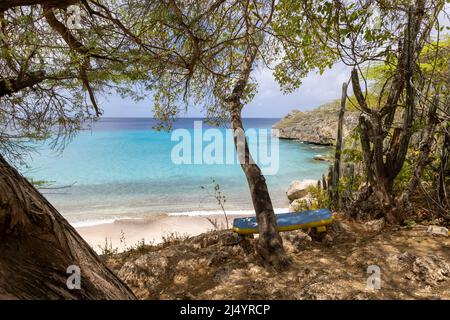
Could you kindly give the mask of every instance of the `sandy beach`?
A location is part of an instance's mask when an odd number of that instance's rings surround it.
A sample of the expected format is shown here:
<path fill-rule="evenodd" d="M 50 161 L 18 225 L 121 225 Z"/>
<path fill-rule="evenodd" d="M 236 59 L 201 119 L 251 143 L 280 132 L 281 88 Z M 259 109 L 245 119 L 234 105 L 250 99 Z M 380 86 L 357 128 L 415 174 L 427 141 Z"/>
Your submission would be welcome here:
<path fill-rule="evenodd" d="M 135 245 L 144 239 L 145 243 L 158 243 L 162 242 L 164 237 L 174 234 L 194 236 L 214 229 L 213 225 L 207 218 L 214 220 L 221 226 L 226 226 L 224 215 L 198 216 L 178 216 L 156 215 L 151 217 L 138 219 L 129 219 L 117 220 L 112 223 L 108 223 L 76 228 L 82 237 L 93 247 L 96 252 L 101 253 L 101 248 L 105 246 L 106 238 L 110 247 L 119 251 L 123 251 L 130 247 Z M 228 217 L 230 228 L 234 218 L 245 216 L 243 215 L 229 215 Z"/>

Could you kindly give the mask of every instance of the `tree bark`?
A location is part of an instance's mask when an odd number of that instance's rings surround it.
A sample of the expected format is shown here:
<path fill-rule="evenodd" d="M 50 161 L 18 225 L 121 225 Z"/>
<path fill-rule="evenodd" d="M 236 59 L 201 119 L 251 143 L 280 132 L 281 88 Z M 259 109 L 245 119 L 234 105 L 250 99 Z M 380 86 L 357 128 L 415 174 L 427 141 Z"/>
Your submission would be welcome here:
<path fill-rule="evenodd" d="M 225 100 L 230 113 L 231 125 L 234 132 L 234 141 L 238 157 L 242 169 L 246 177 L 250 191 L 258 225 L 259 233 L 259 237 L 257 247 L 257 251 L 264 260 L 278 271 L 282 271 L 288 268 L 291 263 L 291 261 L 284 250 L 282 240 L 278 232 L 275 215 L 265 178 L 257 164 L 253 160 L 245 136 L 245 132 L 241 117 L 241 112 L 243 107 L 242 100 L 258 50 L 258 46 L 254 38 L 254 28 L 251 23 L 248 26 L 249 30 L 248 35 L 248 44 L 239 75 L 230 95 Z"/>
<path fill-rule="evenodd" d="M 414 121 L 414 113 L 416 108 L 414 83 L 415 65 L 418 52 L 422 51 L 417 39 L 421 20 L 423 16 L 423 1 L 417 1 L 418 7 L 410 6 L 408 13 L 408 22 L 405 28 L 403 45 L 398 50 L 398 63 L 396 69 L 396 74 L 390 88 L 386 104 L 380 109 L 369 109 L 359 82 L 358 72 L 356 68 L 352 71 L 352 85 L 354 94 L 363 113 L 360 117 L 360 137 L 362 149 L 363 159 L 369 183 L 372 187 L 377 206 L 381 208 L 387 221 L 393 224 L 398 223 L 402 218 L 401 208 L 397 206 L 393 188 L 394 182 L 401 170 L 405 161 L 412 134 Z M 392 124 L 397 107 L 397 103 L 404 90 L 405 92 L 405 107 L 403 123 L 402 127 L 392 128 Z M 392 131 L 392 135 L 387 151 L 385 151 L 386 139 Z M 359 208 L 359 203 L 354 206 Z"/>
<path fill-rule="evenodd" d="M 26 88 L 30 88 L 46 79 L 45 71 L 41 70 L 42 71 L 33 72 L 29 74 L 24 75 L 21 79 L 17 78 L 0 78 L 0 97 L 13 94 Z"/>
<path fill-rule="evenodd" d="M 249 151 L 248 144 L 245 138 L 245 133 L 241 118 L 240 111 L 235 108 L 232 112 L 231 121 L 236 149 L 238 154 L 238 158 L 242 160 L 240 165 L 245 174 L 248 184 L 258 224 L 259 236 L 257 247 L 257 251 L 261 257 L 278 271 L 282 271 L 289 267 L 291 261 L 286 254 L 284 250 L 282 240 L 277 230 L 276 220 L 269 192 L 267 186 L 265 178 L 257 164 L 253 160 Z"/>
<path fill-rule="evenodd" d="M 435 138 L 434 135 L 437 123 L 436 114 L 439 102 L 438 96 L 436 96 L 430 108 L 428 115 L 428 120 L 427 127 L 425 133 L 425 137 L 423 140 L 419 149 L 420 153 L 418 158 L 415 164 L 414 169 L 413 176 L 409 179 L 408 185 L 406 189 L 401 196 L 398 201 L 398 207 L 406 208 L 410 207 L 409 200 L 411 195 L 419 184 L 423 173 L 428 162 L 429 157 L 432 150 Z"/>
<path fill-rule="evenodd" d="M 0 155 L 0 297 L 23 299 L 134 299 L 135 297 L 131 290 L 106 267 L 92 249 L 80 236 L 75 230 L 43 196 Z M 81 289 L 68 289 L 67 282 L 72 274 L 67 271 L 67 267 L 75 265 L 80 268 Z"/>
<path fill-rule="evenodd" d="M 442 127 L 443 135 L 442 140 L 442 144 L 440 147 L 440 152 L 438 169 L 436 183 L 437 186 L 436 191 L 436 197 L 440 207 L 440 214 L 448 221 L 450 221 L 450 199 L 449 195 L 450 187 L 450 183 L 448 183 L 450 180 L 450 121 L 448 121 L 443 123 Z M 450 96 L 447 96 L 444 102 L 443 110 L 446 117 L 450 116 Z M 449 82 L 450 84 L 450 73 L 449 76 Z"/>
<path fill-rule="evenodd" d="M 0 10 L 6 10 L 11 9 L 15 7 L 21 6 L 42 5 L 50 5 L 57 8 L 67 8 L 68 6 L 76 4 L 80 2 L 80 0 L 0 0 Z"/>

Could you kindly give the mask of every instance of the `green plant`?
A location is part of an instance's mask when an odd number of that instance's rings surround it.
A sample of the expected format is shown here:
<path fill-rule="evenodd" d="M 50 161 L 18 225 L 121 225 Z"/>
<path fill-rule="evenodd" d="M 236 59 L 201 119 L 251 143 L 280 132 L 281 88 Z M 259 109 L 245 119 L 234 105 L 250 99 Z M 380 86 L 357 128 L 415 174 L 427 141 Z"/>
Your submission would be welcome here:
<path fill-rule="evenodd" d="M 175 244 L 182 242 L 188 239 L 189 237 L 189 235 L 185 234 L 181 234 L 177 232 L 171 232 L 162 236 L 162 240 L 164 245 Z"/>
<path fill-rule="evenodd" d="M 105 243 L 102 245 L 104 246 L 98 245 L 98 247 L 100 250 L 100 255 L 107 256 L 109 256 L 114 255 L 118 253 L 118 248 L 113 248 L 112 241 L 106 237 L 105 238 Z"/>
<path fill-rule="evenodd" d="M 407 219 L 409 220 L 405 220 L 404 223 L 405 224 L 407 228 L 414 228 L 412 227 L 416 226 L 416 221 L 412 219 Z"/>
<path fill-rule="evenodd" d="M 330 200 L 328 192 L 324 189 L 317 186 L 310 186 L 306 189 L 311 196 L 313 200 L 312 202 L 311 200 L 311 210 L 315 210 L 321 208 L 326 208 L 330 206 Z"/>
<path fill-rule="evenodd" d="M 229 222 L 227 214 L 225 209 L 226 197 L 221 193 L 220 186 L 216 181 L 215 179 L 211 178 L 211 182 L 213 186 L 213 190 L 214 192 L 212 196 L 215 198 L 222 211 L 225 218 L 226 224 L 226 229 L 229 229 Z M 219 227 L 218 225 L 217 220 L 217 218 L 215 222 L 209 219 L 207 220 L 214 226 L 217 231 Z M 201 189 L 206 190 L 205 186 L 201 186 Z"/>

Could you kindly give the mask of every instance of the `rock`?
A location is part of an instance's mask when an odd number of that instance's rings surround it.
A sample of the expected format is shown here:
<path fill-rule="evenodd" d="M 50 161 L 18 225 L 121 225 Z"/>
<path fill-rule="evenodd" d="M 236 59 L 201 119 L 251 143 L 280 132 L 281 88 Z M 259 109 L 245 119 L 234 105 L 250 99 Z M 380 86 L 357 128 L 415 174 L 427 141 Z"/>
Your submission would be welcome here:
<path fill-rule="evenodd" d="M 317 200 L 313 198 L 311 194 L 307 194 L 306 196 L 299 199 L 297 199 L 293 200 L 289 207 L 289 211 L 292 212 L 299 212 L 307 210 L 311 210 L 317 208 L 318 206 Z"/>
<path fill-rule="evenodd" d="M 227 240 L 223 240 L 226 238 L 230 236 L 230 231 L 224 230 L 220 231 L 216 231 L 199 235 L 200 236 L 193 237 L 188 241 L 197 248 L 205 248 Z"/>
<path fill-rule="evenodd" d="M 224 251 L 217 251 L 219 252 L 214 252 L 209 258 L 207 262 L 207 266 L 211 267 L 212 266 L 219 265 L 226 261 L 228 257 L 228 253 Z"/>
<path fill-rule="evenodd" d="M 293 252 L 297 252 L 306 248 L 308 244 L 312 242 L 312 238 L 307 234 L 302 231 L 293 231 L 291 232 L 286 232 L 282 234 L 283 241 L 285 246 Z"/>
<path fill-rule="evenodd" d="M 126 262 L 119 271 L 118 275 L 125 283 L 131 287 L 144 288 L 151 288 L 151 291 L 155 291 L 162 282 L 161 277 L 168 272 L 169 264 L 168 258 L 155 252 L 151 252 L 141 256 L 135 260 Z"/>
<path fill-rule="evenodd" d="M 450 279 L 450 266 L 446 259 L 436 255 L 422 256 L 417 256 L 408 252 L 405 252 L 388 257 L 386 260 L 391 266 L 391 270 L 403 270 L 406 279 L 418 282 L 422 282 L 428 285 L 435 285 L 443 281 Z"/>
<path fill-rule="evenodd" d="M 291 202 L 289 206 L 289 212 L 300 212 L 305 210 L 309 210 L 306 208 L 308 207 L 306 202 L 303 197 L 300 199 L 296 199 Z"/>
<path fill-rule="evenodd" d="M 285 117 L 273 126 L 274 129 L 278 129 L 277 137 L 284 139 L 294 139 L 304 142 L 325 145 L 330 145 L 335 143 L 336 130 L 338 125 L 339 101 L 335 101 L 331 103 L 323 105 L 311 111 L 304 112 L 293 110 Z M 358 122 L 358 112 L 350 111 L 346 111 L 344 118 L 344 136 L 348 135 L 349 132 L 355 128 Z"/>
<path fill-rule="evenodd" d="M 438 235 L 448 237 L 449 233 L 449 231 L 447 228 L 439 226 L 429 226 L 427 230 L 427 234 L 428 233 L 432 235 Z"/>
<path fill-rule="evenodd" d="M 306 180 L 302 182 L 296 180 L 292 182 L 291 182 L 286 193 L 288 198 L 291 202 L 295 200 L 295 199 L 299 199 L 306 196 L 307 194 L 307 187 L 316 184 L 316 181 L 312 180 Z"/>
<path fill-rule="evenodd" d="M 220 283 L 221 282 L 225 282 L 229 279 L 230 273 L 231 275 L 232 269 L 228 266 L 221 266 L 215 270 L 213 277 L 213 281 Z"/>
<path fill-rule="evenodd" d="M 220 244 L 225 246 L 229 246 L 238 245 L 242 240 L 241 236 L 238 234 L 234 232 L 230 233 L 228 233 L 223 236 L 220 240 Z"/>
<path fill-rule="evenodd" d="M 327 245 L 332 245 L 334 241 L 333 237 L 329 234 L 327 232 L 327 235 L 326 233 L 322 239 L 322 243 L 326 244 Z"/>
<path fill-rule="evenodd" d="M 173 280 L 174 284 L 179 285 L 183 285 L 187 283 L 188 283 L 189 279 L 190 278 L 184 275 L 177 274 L 177 275 L 173 277 L 175 278 Z"/>
<path fill-rule="evenodd" d="M 379 218 L 381 219 L 371 220 L 364 224 L 364 227 L 367 231 L 372 232 L 379 232 L 384 228 L 385 224 L 385 219 L 383 218 Z"/>
<path fill-rule="evenodd" d="M 325 156 L 321 155 L 315 155 L 313 158 L 314 160 L 319 161 L 330 161 L 330 159 Z"/>
<path fill-rule="evenodd" d="M 300 110 L 296 109 L 292 110 L 286 115 L 286 118 L 290 118 L 294 116 L 300 112 Z"/>
<path fill-rule="evenodd" d="M 448 263 L 442 259 L 436 256 L 431 256 L 429 257 L 422 257 L 424 258 L 417 257 L 413 263 L 412 271 L 416 278 L 416 280 L 422 281 L 429 285 L 433 285 L 445 280 L 450 277 L 450 267 Z"/>

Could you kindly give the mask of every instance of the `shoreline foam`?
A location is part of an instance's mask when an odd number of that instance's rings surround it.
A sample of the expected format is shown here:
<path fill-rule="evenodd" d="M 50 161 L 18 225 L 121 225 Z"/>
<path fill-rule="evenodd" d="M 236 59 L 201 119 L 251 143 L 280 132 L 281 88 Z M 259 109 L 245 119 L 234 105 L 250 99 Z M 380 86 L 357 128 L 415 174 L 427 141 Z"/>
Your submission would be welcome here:
<path fill-rule="evenodd" d="M 180 216 L 180 217 L 184 216 L 197 217 L 195 216 L 204 217 L 217 216 L 224 215 L 223 211 L 219 210 L 194 210 L 190 211 L 174 212 L 169 213 L 151 214 L 147 214 L 139 216 L 115 216 L 111 218 L 97 219 L 89 219 L 77 221 L 68 221 L 74 228 L 78 228 L 89 227 L 106 224 L 110 224 L 126 220 L 145 220 L 151 218 L 164 217 L 168 216 L 175 217 Z M 245 209 L 241 210 L 227 210 L 226 212 L 227 216 L 236 216 L 255 215 L 254 210 L 248 210 Z M 289 209 L 287 208 L 274 208 L 275 213 L 283 213 L 288 212 Z"/>
<path fill-rule="evenodd" d="M 102 248 L 106 246 L 119 251 L 124 251 L 137 244 L 143 242 L 156 244 L 164 241 L 164 238 L 174 234 L 178 235 L 195 236 L 208 231 L 214 230 L 214 226 L 208 219 L 215 221 L 219 226 L 225 226 L 226 220 L 222 211 L 205 211 L 201 212 L 192 211 L 167 214 L 151 215 L 144 217 L 123 218 L 104 220 L 107 223 L 90 224 L 86 222 L 83 224 L 71 223 L 87 243 L 98 253 L 102 253 Z M 227 214 L 230 229 L 234 218 L 252 216 L 255 212 L 252 210 L 229 210 Z M 288 208 L 276 208 L 274 212 L 278 213 L 287 212 Z"/>

